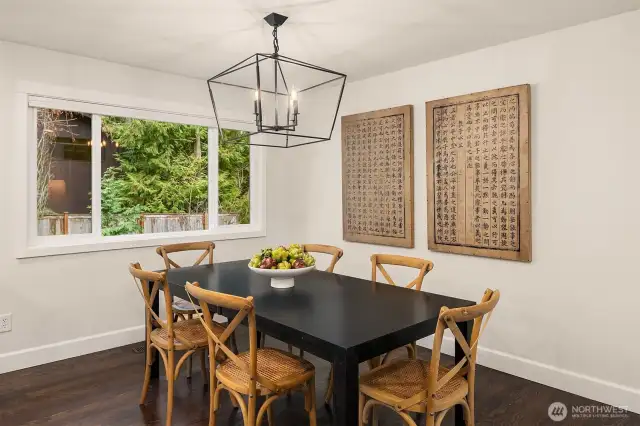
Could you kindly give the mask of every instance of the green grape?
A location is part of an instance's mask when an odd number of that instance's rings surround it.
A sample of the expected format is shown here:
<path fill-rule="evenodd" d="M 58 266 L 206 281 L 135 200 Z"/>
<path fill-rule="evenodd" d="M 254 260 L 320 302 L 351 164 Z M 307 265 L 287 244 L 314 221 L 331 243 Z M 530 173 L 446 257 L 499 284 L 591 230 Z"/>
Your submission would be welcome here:
<path fill-rule="evenodd" d="M 277 262 L 281 262 L 287 260 L 289 256 L 289 252 L 285 249 L 283 247 L 279 247 L 275 249 L 274 249 L 272 253 L 272 255 L 273 259 Z"/>
<path fill-rule="evenodd" d="M 289 251 L 289 259 L 293 261 L 299 258 L 303 257 L 304 253 L 303 253 L 302 249 L 298 248 L 290 248 Z"/>
<path fill-rule="evenodd" d="M 307 267 L 315 265 L 315 258 L 311 255 L 307 253 L 305 253 L 303 257 L 303 260 L 305 264 Z"/>
<path fill-rule="evenodd" d="M 270 248 L 266 248 L 261 251 L 261 255 L 263 257 L 261 258 L 272 257 L 272 249 Z"/>
<path fill-rule="evenodd" d="M 254 268 L 259 268 L 259 267 L 261 263 L 262 259 L 260 255 L 256 255 L 252 257 L 252 258 L 249 265 Z"/>
<path fill-rule="evenodd" d="M 286 270 L 287 269 L 291 269 L 291 265 L 287 260 L 280 262 L 278 265 L 278 269 Z"/>

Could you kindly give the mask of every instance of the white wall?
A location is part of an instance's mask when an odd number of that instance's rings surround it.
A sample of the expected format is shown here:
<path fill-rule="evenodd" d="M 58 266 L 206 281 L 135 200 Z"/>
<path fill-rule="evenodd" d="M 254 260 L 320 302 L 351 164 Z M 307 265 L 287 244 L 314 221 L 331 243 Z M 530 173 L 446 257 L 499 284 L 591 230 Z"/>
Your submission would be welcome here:
<path fill-rule="evenodd" d="M 160 109 L 180 110 L 187 113 L 213 115 L 205 82 L 101 61 L 8 43 L 0 42 L 0 183 L 0 313 L 13 313 L 13 331 L 0 334 L 0 373 L 88 352 L 143 340 L 143 303 L 127 271 L 128 262 L 139 261 L 146 268 L 160 268 L 162 264 L 152 248 L 111 251 L 20 260 L 16 259 L 16 240 L 25 230 L 16 228 L 20 208 L 11 203 L 20 185 L 15 183 L 14 164 L 25 148 L 14 142 L 24 111 L 16 107 L 16 99 L 23 82 L 68 88 L 72 91 L 88 91 L 102 93 L 115 103 L 120 99 L 133 99 Z M 276 189 L 267 193 L 267 238 L 259 238 L 218 242 L 215 253 L 216 261 L 246 258 L 268 243 L 298 240 L 295 229 L 305 229 L 299 210 L 292 205 L 287 194 Z M 291 181 L 291 176 L 296 175 L 296 163 L 289 160 L 301 152 L 272 150 L 267 152 L 267 180 L 273 182 Z M 299 228 L 291 226 L 294 219 L 299 223 Z"/>
<path fill-rule="evenodd" d="M 303 148 L 310 191 L 307 198 L 308 241 L 339 245 L 346 251 L 335 272 L 364 277 L 370 274 L 369 255 L 378 252 L 396 253 L 432 259 L 436 269 L 425 278 L 424 290 L 478 300 L 486 287 L 501 289 L 502 299 L 481 344 L 480 361 L 486 365 L 591 398 L 640 411 L 640 370 L 637 366 L 640 349 L 637 331 L 640 284 L 638 273 L 640 229 L 637 225 L 640 143 L 640 11 L 603 20 L 347 84 L 341 115 L 345 115 L 407 104 L 414 104 L 415 228 L 416 247 L 412 250 L 343 242 L 341 225 L 341 156 L 339 124 L 332 142 Z M 432 252 L 427 249 L 426 224 L 426 156 L 425 101 L 524 83 L 532 84 L 532 174 L 533 262 L 522 263 Z"/>

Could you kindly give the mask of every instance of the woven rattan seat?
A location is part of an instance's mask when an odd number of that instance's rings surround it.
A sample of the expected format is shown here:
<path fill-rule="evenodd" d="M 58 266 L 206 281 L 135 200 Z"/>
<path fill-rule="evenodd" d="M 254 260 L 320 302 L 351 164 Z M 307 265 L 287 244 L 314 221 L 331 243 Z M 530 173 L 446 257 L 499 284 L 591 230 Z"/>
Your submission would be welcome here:
<path fill-rule="evenodd" d="M 262 348 L 257 350 L 257 371 L 259 375 L 268 379 L 280 389 L 284 390 L 296 387 L 308 381 L 314 375 L 314 366 L 306 360 L 275 348 Z M 247 393 L 249 389 L 249 374 L 244 370 L 240 368 L 231 360 L 227 360 L 218 367 L 216 374 L 222 384 L 240 393 Z M 241 360 L 249 364 L 250 360 L 250 352 L 245 352 L 238 355 Z M 272 392 L 258 383 L 257 390 L 260 395 L 265 395 Z"/>
<path fill-rule="evenodd" d="M 173 324 L 174 333 L 179 336 L 183 340 L 187 340 L 192 343 L 196 347 L 203 347 L 208 345 L 208 340 L 206 331 L 198 318 L 190 320 L 178 321 Z M 152 331 L 150 337 L 153 343 L 163 348 L 168 348 L 168 330 L 165 328 L 157 328 Z M 175 337 L 174 344 L 175 350 L 183 350 L 193 346 L 185 344 Z M 214 332 L 219 335 L 223 333 L 225 328 L 214 322 L 213 327 Z"/>
<path fill-rule="evenodd" d="M 429 362 L 417 359 L 401 359 L 382 366 L 362 375 L 360 379 L 361 392 L 386 404 L 395 405 L 421 392 L 425 391 L 429 373 Z M 435 393 L 433 410 L 438 411 L 441 406 L 447 406 L 449 402 L 459 400 L 468 394 L 468 382 L 462 376 L 456 376 Z M 409 411 L 425 412 L 427 406 L 423 403 L 410 408 Z M 439 366 L 438 380 L 449 372 L 448 368 Z"/>

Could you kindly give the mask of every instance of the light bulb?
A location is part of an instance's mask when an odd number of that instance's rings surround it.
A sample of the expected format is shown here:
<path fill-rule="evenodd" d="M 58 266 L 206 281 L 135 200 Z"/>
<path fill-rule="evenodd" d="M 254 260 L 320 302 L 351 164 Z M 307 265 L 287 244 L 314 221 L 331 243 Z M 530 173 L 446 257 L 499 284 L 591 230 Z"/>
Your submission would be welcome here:
<path fill-rule="evenodd" d="M 259 100 L 259 92 L 257 89 L 254 94 L 255 98 L 254 98 L 256 101 Z"/>
<path fill-rule="evenodd" d="M 295 89 L 294 88 L 291 92 L 291 99 L 294 101 L 298 100 L 297 99 L 297 93 Z"/>

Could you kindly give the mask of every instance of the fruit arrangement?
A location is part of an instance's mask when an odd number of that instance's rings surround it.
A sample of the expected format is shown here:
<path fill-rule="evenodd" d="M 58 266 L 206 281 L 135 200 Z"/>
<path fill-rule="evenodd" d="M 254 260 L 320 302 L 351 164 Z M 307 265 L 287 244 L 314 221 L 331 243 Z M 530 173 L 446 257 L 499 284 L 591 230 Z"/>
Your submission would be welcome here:
<path fill-rule="evenodd" d="M 274 248 L 264 248 L 260 253 L 253 256 L 249 264 L 250 267 L 264 269 L 279 269 L 284 270 L 305 268 L 315 265 L 315 258 L 310 254 L 304 252 L 302 246 L 298 244 L 292 244 L 287 247 L 281 246 Z"/>

